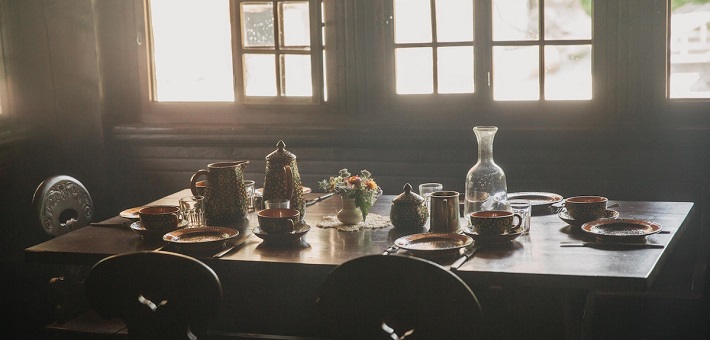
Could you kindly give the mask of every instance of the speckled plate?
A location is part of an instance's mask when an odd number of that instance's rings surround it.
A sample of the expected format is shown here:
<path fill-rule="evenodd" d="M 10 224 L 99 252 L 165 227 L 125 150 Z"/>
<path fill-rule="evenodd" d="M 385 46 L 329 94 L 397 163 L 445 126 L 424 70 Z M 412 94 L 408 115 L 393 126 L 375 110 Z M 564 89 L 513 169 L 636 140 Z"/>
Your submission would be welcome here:
<path fill-rule="evenodd" d="M 520 231 L 513 233 L 509 233 L 497 235 L 480 235 L 468 227 L 463 229 L 464 233 L 469 236 L 478 244 L 505 244 L 510 242 L 519 237 L 524 232 Z"/>
<path fill-rule="evenodd" d="M 163 240 L 172 244 L 180 251 L 207 251 L 221 249 L 232 244 L 236 239 L 239 234 L 239 230 L 223 227 L 209 227 L 204 227 L 186 228 L 167 233 L 163 236 Z"/>
<path fill-rule="evenodd" d="M 649 221 L 633 219 L 603 219 L 586 223 L 581 226 L 582 231 L 584 231 L 595 236 L 599 241 L 613 241 L 640 238 L 660 232 L 662 228 L 659 224 Z"/>
<path fill-rule="evenodd" d="M 441 256 L 445 256 L 454 254 L 458 254 L 459 249 L 473 244 L 473 239 L 467 235 L 443 233 L 419 233 L 400 237 L 393 243 L 401 249 L 406 250 L 418 256 L 428 257 Z"/>
<path fill-rule="evenodd" d="M 508 199 L 520 199 L 530 201 L 531 205 L 532 215 L 546 215 L 550 214 L 550 206 L 563 200 L 563 196 L 554 193 L 542 192 L 514 192 L 507 195 Z"/>
<path fill-rule="evenodd" d="M 570 225 L 575 227 L 579 227 L 586 223 L 591 221 L 579 221 L 572 218 L 568 213 L 566 209 L 562 209 L 558 214 L 558 217 Z M 619 219 L 619 211 L 611 210 L 607 209 L 605 215 L 600 219 Z"/>

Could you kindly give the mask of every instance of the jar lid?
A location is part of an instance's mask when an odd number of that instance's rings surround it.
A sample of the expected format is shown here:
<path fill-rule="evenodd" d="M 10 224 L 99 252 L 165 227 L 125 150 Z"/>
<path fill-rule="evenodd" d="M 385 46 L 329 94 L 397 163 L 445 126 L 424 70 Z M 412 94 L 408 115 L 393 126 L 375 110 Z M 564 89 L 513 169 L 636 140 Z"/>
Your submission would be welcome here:
<path fill-rule="evenodd" d="M 403 188 L 405 191 L 393 199 L 392 204 L 411 205 L 420 205 L 424 203 L 424 198 L 417 194 L 412 192 L 412 186 L 408 183 L 406 183 Z"/>
<path fill-rule="evenodd" d="M 289 163 L 295 160 L 296 156 L 292 153 L 286 150 L 284 141 L 280 140 L 277 144 L 277 150 L 273 151 L 273 152 L 266 156 L 266 160 L 270 162 L 283 163 Z"/>

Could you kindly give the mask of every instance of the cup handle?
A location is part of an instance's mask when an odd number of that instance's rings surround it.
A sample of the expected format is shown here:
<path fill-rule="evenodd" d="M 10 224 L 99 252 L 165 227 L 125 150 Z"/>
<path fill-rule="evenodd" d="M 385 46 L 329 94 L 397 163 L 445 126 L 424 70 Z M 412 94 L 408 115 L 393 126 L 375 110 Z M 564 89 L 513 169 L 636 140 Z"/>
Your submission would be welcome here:
<path fill-rule="evenodd" d="M 518 222 L 515 226 L 510 229 L 513 230 L 517 230 L 520 226 L 522 223 L 522 216 L 518 214 L 514 214 L 513 216 L 515 220 L 516 216 L 518 218 Z"/>
<path fill-rule="evenodd" d="M 287 192 L 288 192 L 287 198 L 292 201 L 294 187 L 293 189 L 293 176 L 291 168 L 289 165 L 285 165 L 284 168 L 285 175 L 286 181 Z"/>
<path fill-rule="evenodd" d="M 288 219 L 290 225 L 290 229 L 289 232 L 293 232 L 295 229 L 295 224 L 294 220 L 290 219 Z"/>
<path fill-rule="evenodd" d="M 198 196 L 197 190 L 196 188 L 196 184 L 200 176 L 203 175 L 207 176 L 210 172 L 204 169 L 200 169 L 192 175 L 190 182 L 190 188 L 193 195 L 194 196 Z"/>
<path fill-rule="evenodd" d="M 174 218 L 174 222 L 173 223 L 177 228 L 180 224 L 181 218 L 180 216 L 183 214 L 178 215 L 178 213 L 173 213 L 171 214 Z"/>

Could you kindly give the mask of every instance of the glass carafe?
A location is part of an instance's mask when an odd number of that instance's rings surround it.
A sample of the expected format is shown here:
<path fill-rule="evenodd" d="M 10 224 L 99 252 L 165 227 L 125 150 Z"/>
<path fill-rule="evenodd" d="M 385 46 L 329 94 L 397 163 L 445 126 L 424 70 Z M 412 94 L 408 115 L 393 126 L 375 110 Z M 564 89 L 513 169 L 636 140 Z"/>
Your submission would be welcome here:
<path fill-rule="evenodd" d="M 473 128 L 478 144 L 478 161 L 468 172 L 466 179 L 465 204 L 464 211 L 466 215 L 476 211 L 487 210 L 508 210 L 506 177 L 503 170 L 494 162 L 493 155 L 493 140 L 498 128 L 494 126 L 477 126 Z"/>

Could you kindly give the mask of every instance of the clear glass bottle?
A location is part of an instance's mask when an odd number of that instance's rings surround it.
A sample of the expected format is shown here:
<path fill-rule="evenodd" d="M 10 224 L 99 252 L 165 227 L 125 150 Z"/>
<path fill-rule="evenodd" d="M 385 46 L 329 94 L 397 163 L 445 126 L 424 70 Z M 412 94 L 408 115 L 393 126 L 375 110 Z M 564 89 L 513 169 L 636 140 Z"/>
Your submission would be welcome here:
<path fill-rule="evenodd" d="M 465 204 L 464 211 L 466 215 L 476 211 L 487 210 L 508 210 L 506 177 L 504 171 L 494 162 L 493 155 L 493 140 L 498 128 L 494 126 L 477 126 L 472 129 L 476 135 L 478 146 L 478 161 L 467 173 L 465 186 Z"/>

